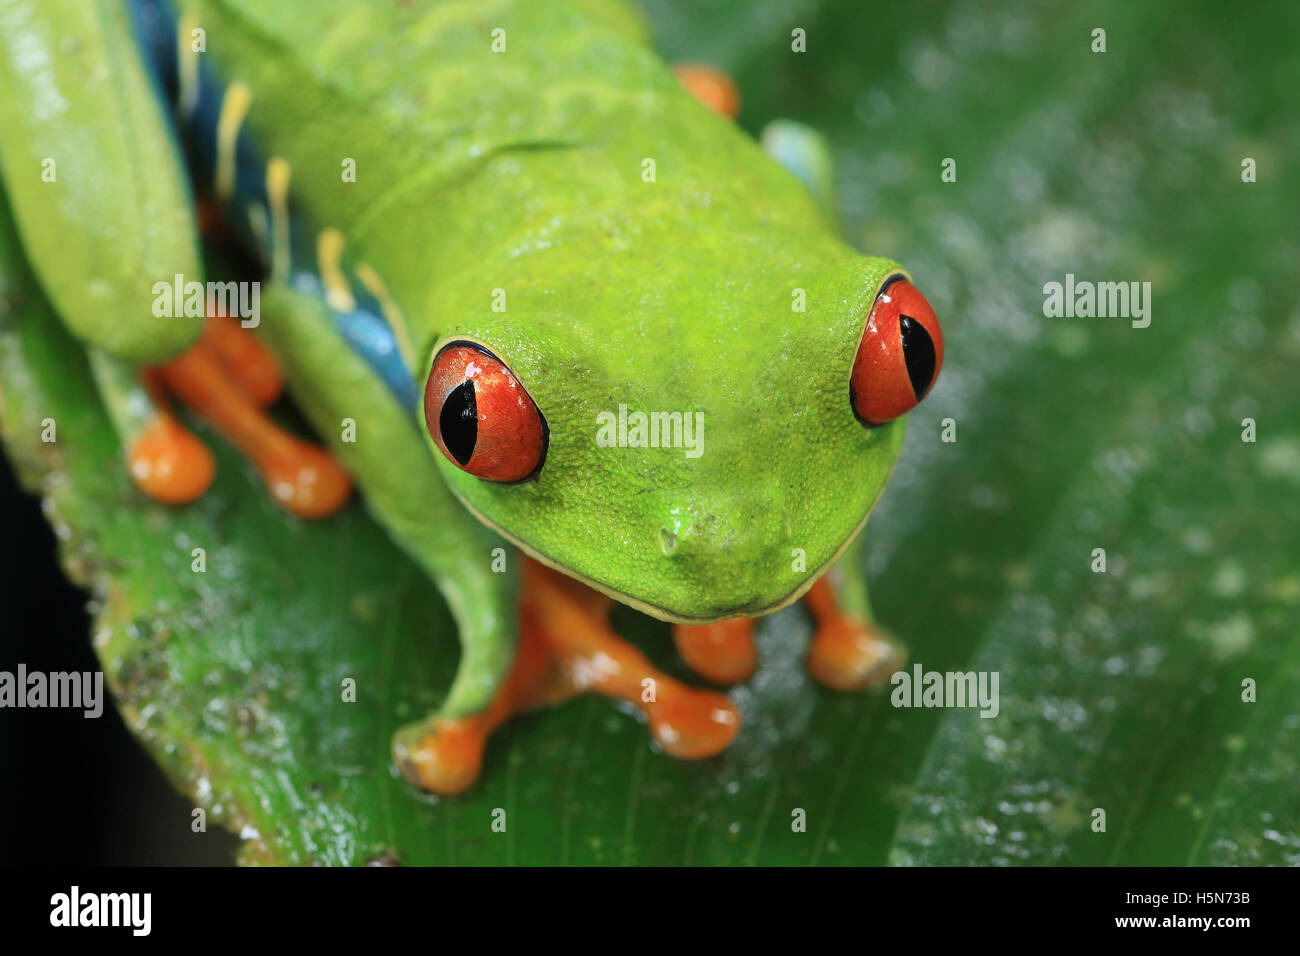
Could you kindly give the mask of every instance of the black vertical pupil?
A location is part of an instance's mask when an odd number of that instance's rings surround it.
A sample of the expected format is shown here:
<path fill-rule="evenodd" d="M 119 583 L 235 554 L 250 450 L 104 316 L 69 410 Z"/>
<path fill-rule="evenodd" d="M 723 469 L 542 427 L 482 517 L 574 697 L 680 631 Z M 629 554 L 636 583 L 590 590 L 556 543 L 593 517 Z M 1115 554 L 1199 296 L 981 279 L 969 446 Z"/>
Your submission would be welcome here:
<path fill-rule="evenodd" d="M 934 345 L 930 335 L 922 324 L 909 316 L 900 315 L 901 341 L 907 370 L 912 388 L 918 402 L 922 399 L 932 382 L 935 370 L 936 356 Z"/>
<path fill-rule="evenodd" d="M 472 456 L 476 445 L 478 424 L 475 387 L 472 380 L 466 380 L 447 395 L 439 415 L 439 425 L 444 446 L 461 466 L 465 466 Z"/>

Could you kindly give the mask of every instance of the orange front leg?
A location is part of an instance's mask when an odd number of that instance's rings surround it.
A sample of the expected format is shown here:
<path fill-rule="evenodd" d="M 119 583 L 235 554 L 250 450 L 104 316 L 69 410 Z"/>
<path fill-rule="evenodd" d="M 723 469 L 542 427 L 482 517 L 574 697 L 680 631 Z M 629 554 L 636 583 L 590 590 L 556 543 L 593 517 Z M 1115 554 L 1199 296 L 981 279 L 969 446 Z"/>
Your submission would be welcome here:
<path fill-rule="evenodd" d="M 840 690 L 858 690 L 882 684 L 905 660 L 905 651 L 895 639 L 873 622 L 865 608 L 851 611 L 837 596 L 829 573 L 814 584 L 802 600 L 814 619 L 815 631 L 807 656 L 808 671 L 822 684 Z M 680 655 L 696 673 L 716 683 L 734 683 L 746 680 L 756 671 L 758 661 L 753 636 L 756 620 L 752 618 L 738 618 L 705 625 L 674 625 L 674 639 Z"/>
<path fill-rule="evenodd" d="M 824 575 L 805 595 L 804 600 L 817 625 L 807 658 L 809 672 L 822 684 L 838 690 L 858 690 L 883 684 L 904 663 L 906 655 L 901 645 L 866 616 L 848 613 L 837 598 L 828 575 Z"/>
<path fill-rule="evenodd" d="M 755 618 L 737 618 L 703 625 L 674 624 L 674 641 L 681 656 L 695 672 L 712 681 L 725 684 L 742 682 L 752 676 L 757 667 L 757 653 L 753 639 Z"/>
<path fill-rule="evenodd" d="M 394 740 L 394 759 L 406 778 L 426 790 L 444 794 L 460 793 L 478 778 L 486 738 L 509 717 L 528 710 L 556 704 L 583 693 L 597 693 L 632 703 L 646 715 L 652 735 L 668 754 L 683 759 L 702 759 L 719 753 L 731 743 L 740 726 L 740 714 L 728 698 L 720 693 L 688 687 L 654 668 L 642 654 L 612 631 L 604 617 L 609 602 L 571 578 L 526 558 L 519 601 L 520 637 L 516 658 L 507 677 L 490 706 L 481 713 L 462 718 L 438 718 L 403 729 Z"/>

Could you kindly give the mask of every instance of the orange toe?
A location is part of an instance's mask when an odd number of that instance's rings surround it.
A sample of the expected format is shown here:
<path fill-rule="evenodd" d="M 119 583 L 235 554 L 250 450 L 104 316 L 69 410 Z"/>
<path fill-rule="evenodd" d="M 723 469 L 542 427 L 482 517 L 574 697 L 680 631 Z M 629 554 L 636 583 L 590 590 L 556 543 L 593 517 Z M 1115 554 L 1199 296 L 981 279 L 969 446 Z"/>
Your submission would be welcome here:
<path fill-rule="evenodd" d="M 667 753 L 679 759 L 696 760 L 713 756 L 725 750 L 733 741 L 740 727 L 740 716 L 735 706 L 726 696 L 719 693 L 688 688 L 674 682 L 665 687 L 662 682 L 658 690 L 659 701 L 644 706 L 652 734 Z"/>
<path fill-rule="evenodd" d="M 196 500 L 210 487 L 215 473 L 215 463 L 211 451 L 195 436 L 168 414 L 162 413 L 140 433 L 128 451 L 128 465 L 131 477 L 139 488 L 149 497 L 167 504 L 183 504 Z"/>
<path fill-rule="evenodd" d="M 324 517 L 334 513 L 346 503 L 352 488 L 350 476 L 324 449 L 295 439 L 288 439 L 288 445 L 279 453 L 256 462 L 273 497 L 288 511 L 297 516 L 310 519 Z"/>
<path fill-rule="evenodd" d="M 884 683 L 904 662 L 903 654 L 881 630 L 851 618 L 841 617 L 821 625 L 815 635 L 808 654 L 808 668 L 813 677 L 824 685 L 840 690 L 855 690 Z"/>
<path fill-rule="evenodd" d="M 470 787 L 479 777 L 488 728 L 484 728 L 474 717 L 462 720 L 436 719 L 427 733 L 421 733 L 415 727 L 404 730 L 394 738 L 393 757 L 398 767 L 407 779 L 426 790 L 445 795 L 461 793 Z"/>

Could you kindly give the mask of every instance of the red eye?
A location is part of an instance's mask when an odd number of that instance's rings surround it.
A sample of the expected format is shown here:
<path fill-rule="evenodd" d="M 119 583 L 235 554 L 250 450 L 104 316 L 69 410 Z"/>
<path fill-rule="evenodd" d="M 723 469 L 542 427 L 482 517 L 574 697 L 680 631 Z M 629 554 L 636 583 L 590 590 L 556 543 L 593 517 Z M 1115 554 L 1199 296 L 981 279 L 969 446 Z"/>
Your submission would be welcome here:
<path fill-rule="evenodd" d="M 443 347 L 435 357 L 425 390 L 424 407 L 427 428 L 443 454 L 460 468 L 476 477 L 499 482 L 516 482 L 538 472 L 544 459 L 548 440 L 548 428 L 535 403 L 508 368 L 484 348 L 465 342 L 453 342 Z"/>
<path fill-rule="evenodd" d="M 928 303 L 912 284 L 900 276 L 889 280 L 878 295 L 868 319 L 854 364 L 850 384 L 850 397 L 853 409 L 859 419 L 869 425 L 881 425 L 907 412 L 923 399 L 936 381 L 943 359 L 943 340 L 938 320 Z"/>

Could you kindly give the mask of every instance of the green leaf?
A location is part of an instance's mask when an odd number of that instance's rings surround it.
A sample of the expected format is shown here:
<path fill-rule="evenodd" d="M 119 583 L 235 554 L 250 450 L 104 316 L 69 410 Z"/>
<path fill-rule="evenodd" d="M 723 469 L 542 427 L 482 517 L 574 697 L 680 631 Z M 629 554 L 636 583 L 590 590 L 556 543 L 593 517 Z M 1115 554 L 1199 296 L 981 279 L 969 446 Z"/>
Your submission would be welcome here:
<path fill-rule="evenodd" d="M 700 4 L 650 3 L 659 45 L 670 59 L 708 60 L 733 70 L 747 99 L 741 118 L 752 130 L 781 115 L 821 129 L 837 152 L 843 218 L 854 245 L 904 261 L 944 322 L 947 361 L 936 392 L 912 415 L 903 459 L 872 523 L 869 572 L 876 611 L 926 670 L 997 672 L 1001 712 L 891 708 L 887 694 L 841 695 L 816 688 L 801 667 L 810 625 L 797 608 L 761 622 L 761 673 L 734 693 L 747 723 L 731 752 L 705 764 L 682 764 L 653 751 L 635 717 L 592 697 L 514 722 L 491 742 L 481 785 L 458 799 L 424 798 L 393 776 L 387 756 L 391 730 L 437 703 L 451 681 L 457 643 L 442 599 L 357 505 L 315 525 L 285 517 L 219 441 L 217 485 L 201 503 L 176 511 L 144 503 L 131 486 L 82 357 L 4 245 L 0 419 L 10 455 L 47 500 L 70 573 L 95 591 L 95 643 L 125 717 L 181 788 L 247 838 L 247 861 L 354 863 L 389 854 L 406 863 L 1300 863 L 1300 549 L 1296 549 L 1300 477 L 1300 299 L 1297 295 L 1300 118 L 1289 105 L 1300 80 L 1296 8 L 1257 16 L 1217 4 L 1068 6 L 935 4 L 919 17 L 905 7 L 836 2 L 763 4 L 731 15 Z M 1152 282 L 1152 323 L 1043 317 L 1043 283 L 1077 279 Z M 615 624 L 677 674 L 665 626 L 622 609 Z M 1259 182 L 1241 182 L 1242 158 L 1258 160 Z M 44 417 L 57 420 L 58 443 L 40 443 Z M 790 52 L 792 28 L 807 31 L 808 53 Z M 1107 29 L 1108 52 L 1091 53 L 1091 30 Z M 943 158 L 957 159 L 957 182 L 939 180 Z M 207 573 L 190 571 L 194 547 L 206 549 Z M 358 702 L 343 703 L 341 681 L 356 679 Z M 493 809 L 507 811 L 506 833 L 491 830 Z M 1256 421 L 1258 441 L 1242 441 L 1243 418 Z M 940 441 L 940 422 L 951 418 L 958 440 Z M 1106 550 L 1107 572 L 1091 571 L 1095 548 Z M 791 830 L 796 808 L 807 812 L 807 833 Z M 1257 703 L 1242 702 L 1245 679 L 1256 683 Z"/>

